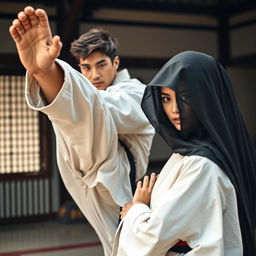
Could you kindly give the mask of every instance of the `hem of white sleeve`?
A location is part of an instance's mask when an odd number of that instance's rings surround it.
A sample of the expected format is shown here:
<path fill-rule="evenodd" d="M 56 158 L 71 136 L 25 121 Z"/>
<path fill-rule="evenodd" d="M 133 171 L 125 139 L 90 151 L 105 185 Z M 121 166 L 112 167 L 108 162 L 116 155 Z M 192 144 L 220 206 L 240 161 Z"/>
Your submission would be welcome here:
<path fill-rule="evenodd" d="M 63 98 L 68 99 L 66 98 L 70 98 L 70 93 L 65 89 L 66 85 L 67 73 L 68 72 L 66 68 L 65 67 L 65 62 L 62 61 L 56 58 L 56 62 L 64 72 L 64 81 L 60 90 L 53 101 L 49 104 L 45 103 L 43 98 L 40 94 L 40 88 L 37 81 L 36 80 L 29 72 L 27 72 L 26 77 L 26 81 L 25 94 L 29 107 L 35 110 L 39 110 L 39 111 L 50 108 L 58 102 L 60 101 L 61 102 Z M 37 104 L 35 104 L 34 100 L 31 96 L 30 90 L 31 86 L 36 86 L 38 91 L 37 92 L 38 97 L 37 102 Z"/>
<path fill-rule="evenodd" d="M 128 211 L 125 217 L 126 218 L 131 220 L 135 220 L 136 219 L 142 214 L 147 213 L 151 213 L 151 209 L 145 204 L 140 203 L 136 204 L 132 205 L 132 206 Z"/>

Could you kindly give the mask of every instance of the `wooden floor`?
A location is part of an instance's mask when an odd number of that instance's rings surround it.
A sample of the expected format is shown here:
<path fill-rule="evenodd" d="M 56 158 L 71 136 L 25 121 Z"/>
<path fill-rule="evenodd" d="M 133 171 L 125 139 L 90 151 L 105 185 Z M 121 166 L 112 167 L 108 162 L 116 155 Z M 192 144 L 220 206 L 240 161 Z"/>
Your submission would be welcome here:
<path fill-rule="evenodd" d="M 45 222 L 4 226 L 0 226 L 0 256 L 73 256 L 104 256 L 101 244 L 97 236 L 89 223 L 67 224 L 52 221 L 50 222 Z"/>

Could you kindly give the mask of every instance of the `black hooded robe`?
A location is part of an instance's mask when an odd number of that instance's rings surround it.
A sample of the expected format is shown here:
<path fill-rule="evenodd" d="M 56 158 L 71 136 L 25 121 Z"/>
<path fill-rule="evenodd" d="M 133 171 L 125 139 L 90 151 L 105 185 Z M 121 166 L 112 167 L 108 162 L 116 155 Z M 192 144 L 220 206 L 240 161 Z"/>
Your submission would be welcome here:
<path fill-rule="evenodd" d="M 184 156 L 190 156 L 195 155 L 205 157 L 217 164 L 226 174 L 232 183 L 236 191 L 240 226 L 242 235 L 244 256 L 256 256 L 255 243 L 256 195 L 256 162 L 255 151 L 237 104 L 233 91 L 231 83 L 224 69 L 218 61 L 212 57 L 202 53 L 190 51 L 186 51 L 175 56 L 166 63 L 146 88 L 142 102 L 142 108 L 149 120 L 156 130 L 164 139 L 174 152 Z M 176 95 L 182 121 L 182 106 L 186 103 L 193 110 L 200 122 L 200 126 L 196 127 L 194 133 L 182 129 L 182 122 L 181 120 L 181 133 L 172 126 L 164 112 L 162 106 L 160 99 L 160 87 L 167 87 L 176 91 Z"/>

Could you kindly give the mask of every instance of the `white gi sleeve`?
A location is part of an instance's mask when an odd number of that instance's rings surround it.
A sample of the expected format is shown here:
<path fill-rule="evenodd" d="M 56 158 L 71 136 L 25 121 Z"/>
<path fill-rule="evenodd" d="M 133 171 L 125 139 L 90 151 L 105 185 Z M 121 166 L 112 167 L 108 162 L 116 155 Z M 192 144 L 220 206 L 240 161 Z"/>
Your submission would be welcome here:
<path fill-rule="evenodd" d="M 26 96 L 29 106 L 34 109 L 39 110 L 48 115 L 49 118 L 57 129 L 56 133 L 64 138 L 66 145 L 66 150 L 62 147 L 60 150 L 68 151 L 63 153 L 66 157 L 71 159 L 72 169 L 76 170 L 80 172 L 84 172 L 83 175 L 98 169 L 101 164 L 109 158 L 116 151 L 117 145 L 117 134 L 116 127 L 111 114 L 102 98 L 92 84 L 82 75 L 64 62 L 58 61 L 64 72 L 65 80 L 60 92 L 52 103 L 45 106 L 42 98 L 39 93 L 39 88 L 31 76 L 28 77 L 29 81 Z M 80 157 L 82 153 L 84 157 Z"/>
<path fill-rule="evenodd" d="M 82 186 L 94 187 L 99 182 L 103 184 L 110 192 L 114 200 L 117 204 L 122 205 L 131 199 L 129 175 L 130 166 L 125 152 L 118 144 L 118 129 L 124 131 L 126 124 L 136 135 L 130 135 L 129 140 L 133 147 L 132 150 L 137 161 L 138 173 L 145 172 L 148 154 L 154 132 L 140 108 L 140 103 L 139 99 L 143 93 L 144 89 L 136 89 L 135 85 L 128 89 L 123 85 L 117 89 L 112 88 L 109 92 L 99 91 L 79 72 L 70 67 L 66 62 L 56 60 L 64 72 L 64 82 L 60 91 L 54 100 L 51 104 L 46 105 L 43 98 L 40 93 L 40 88 L 33 76 L 27 74 L 25 95 L 28 104 L 31 108 L 42 112 L 46 114 L 52 122 L 56 137 L 57 145 L 57 158 L 60 171 L 65 183 L 68 188 L 75 186 L 70 179 L 70 171 L 77 181 Z M 115 90 L 118 90 L 118 96 L 115 96 Z M 128 120 L 134 123 L 127 125 Z M 131 99 L 134 93 L 136 99 Z M 135 120 L 140 124 L 134 124 Z M 147 137 L 147 133 L 152 135 Z M 141 135 L 141 139 L 137 137 Z M 80 192 L 72 193 L 77 194 Z"/>

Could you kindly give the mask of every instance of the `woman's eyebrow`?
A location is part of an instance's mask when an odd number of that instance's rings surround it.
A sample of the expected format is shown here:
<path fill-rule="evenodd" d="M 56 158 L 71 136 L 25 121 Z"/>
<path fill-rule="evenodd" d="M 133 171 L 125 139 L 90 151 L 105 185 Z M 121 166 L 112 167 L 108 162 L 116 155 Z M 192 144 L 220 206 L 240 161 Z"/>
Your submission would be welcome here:
<path fill-rule="evenodd" d="M 161 91 L 161 95 L 166 96 L 170 96 L 170 94 L 162 92 Z"/>

